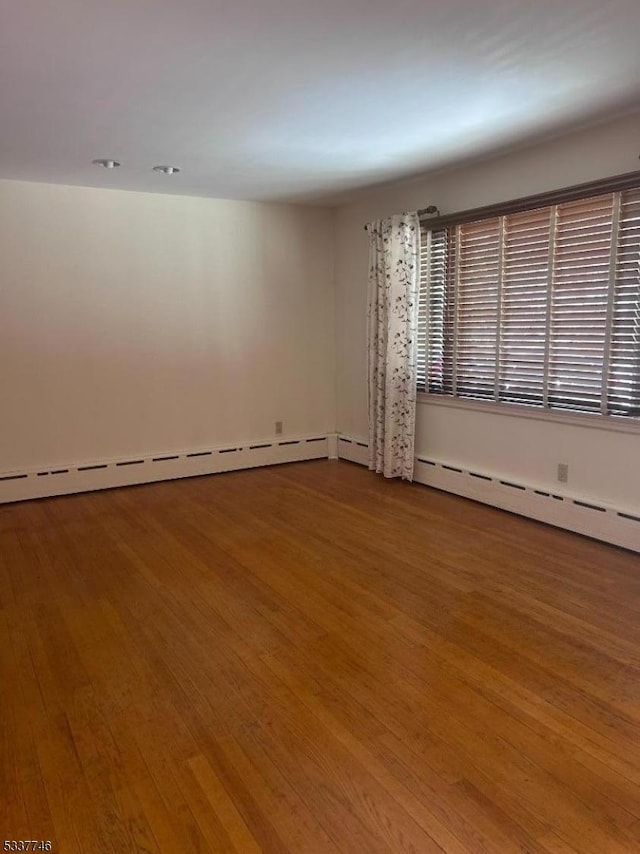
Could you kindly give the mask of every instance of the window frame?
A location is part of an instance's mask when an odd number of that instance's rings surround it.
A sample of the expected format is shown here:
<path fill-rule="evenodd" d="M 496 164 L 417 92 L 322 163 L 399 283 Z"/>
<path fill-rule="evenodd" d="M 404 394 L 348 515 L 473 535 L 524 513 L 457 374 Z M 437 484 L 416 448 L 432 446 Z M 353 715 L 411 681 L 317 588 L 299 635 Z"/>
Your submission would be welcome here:
<path fill-rule="evenodd" d="M 425 211 L 419 211 L 421 230 L 435 231 L 481 220 L 534 210 L 611 193 L 620 193 L 625 190 L 640 189 L 640 170 L 625 174 L 513 200 L 498 204 L 471 209 L 448 215 L 428 216 Z M 547 406 L 526 405 L 522 403 L 483 399 L 431 392 L 426 389 L 417 391 L 418 402 L 493 414 L 513 416 L 633 434 L 640 435 L 640 415 L 622 415 L 597 412 L 583 412 L 576 410 L 551 409 Z"/>

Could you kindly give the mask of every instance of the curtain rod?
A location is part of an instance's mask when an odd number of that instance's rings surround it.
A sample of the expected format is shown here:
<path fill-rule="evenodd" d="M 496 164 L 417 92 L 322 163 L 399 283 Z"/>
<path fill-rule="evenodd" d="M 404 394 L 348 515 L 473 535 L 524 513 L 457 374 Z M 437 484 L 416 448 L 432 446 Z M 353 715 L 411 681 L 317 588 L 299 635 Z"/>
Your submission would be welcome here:
<path fill-rule="evenodd" d="M 503 202 L 436 217 L 429 221 L 429 226 L 434 229 L 530 210 L 578 200 L 602 194 L 618 192 L 640 186 L 640 170 L 537 194 L 518 198 Z"/>
<path fill-rule="evenodd" d="M 417 212 L 419 219 L 421 219 L 426 216 L 435 215 L 439 217 L 440 213 L 438 209 L 435 205 L 430 205 L 426 207 L 418 210 Z M 368 224 L 364 224 L 364 230 L 367 231 L 368 229 Z"/>
<path fill-rule="evenodd" d="M 432 214 L 437 214 L 428 220 L 431 228 L 438 228 L 519 212 L 566 202 L 574 201 L 594 195 L 640 187 L 640 170 L 541 193 L 486 206 L 464 210 L 456 213 L 441 215 L 434 205 L 417 211 L 421 221 Z"/>

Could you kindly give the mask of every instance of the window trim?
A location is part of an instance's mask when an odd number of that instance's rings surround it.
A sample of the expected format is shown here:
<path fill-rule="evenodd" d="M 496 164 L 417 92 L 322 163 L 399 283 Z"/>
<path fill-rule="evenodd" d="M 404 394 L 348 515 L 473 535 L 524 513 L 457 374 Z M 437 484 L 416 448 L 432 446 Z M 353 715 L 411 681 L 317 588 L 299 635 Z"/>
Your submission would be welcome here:
<path fill-rule="evenodd" d="M 523 418 L 557 423 L 561 425 L 603 430 L 640 436 L 640 419 L 614 415 L 603 415 L 599 413 L 586 413 L 551 410 L 521 404 L 498 401 L 485 401 L 417 391 L 417 404 L 433 405 L 473 411 L 492 415 Z"/>

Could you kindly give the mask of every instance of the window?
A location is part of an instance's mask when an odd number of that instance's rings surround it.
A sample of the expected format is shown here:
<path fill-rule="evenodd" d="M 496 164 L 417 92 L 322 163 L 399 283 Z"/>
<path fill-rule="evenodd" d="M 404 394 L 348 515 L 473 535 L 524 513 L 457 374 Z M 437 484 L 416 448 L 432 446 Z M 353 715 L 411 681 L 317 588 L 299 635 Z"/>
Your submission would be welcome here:
<path fill-rule="evenodd" d="M 640 189 L 627 189 L 456 223 L 422 225 L 421 275 L 419 330 L 418 389 L 434 394 L 565 411 L 640 418 Z"/>

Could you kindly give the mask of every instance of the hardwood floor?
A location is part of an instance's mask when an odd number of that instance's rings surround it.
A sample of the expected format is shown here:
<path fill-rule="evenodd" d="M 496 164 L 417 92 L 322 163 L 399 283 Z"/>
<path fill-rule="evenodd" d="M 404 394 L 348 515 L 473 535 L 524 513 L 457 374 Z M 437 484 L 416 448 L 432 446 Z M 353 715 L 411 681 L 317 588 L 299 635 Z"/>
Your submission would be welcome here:
<path fill-rule="evenodd" d="M 385 481 L 352 464 L 322 461 L 0 506 L 0 708 L 2 727 L 0 840 L 52 840 L 54 852 L 296 852 L 402 852 L 598 854 L 640 852 L 640 561 L 636 555 L 417 485 Z"/>

